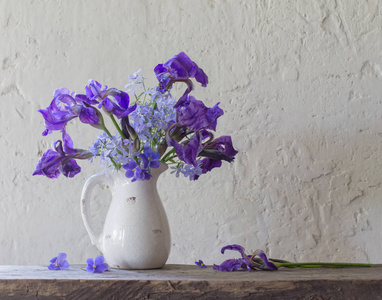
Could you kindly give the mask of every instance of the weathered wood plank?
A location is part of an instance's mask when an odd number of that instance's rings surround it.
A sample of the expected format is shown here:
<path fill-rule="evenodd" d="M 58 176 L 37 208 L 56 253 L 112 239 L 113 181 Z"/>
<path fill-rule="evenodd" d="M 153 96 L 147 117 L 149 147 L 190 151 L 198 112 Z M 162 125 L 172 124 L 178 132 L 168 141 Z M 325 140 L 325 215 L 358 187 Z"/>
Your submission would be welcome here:
<path fill-rule="evenodd" d="M 168 299 L 362 299 L 375 300 L 382 299 L 382 265 L 370 268 L 283 269 L 273 272 L 260 271 L 256 272 L 249 272 L 243 271 L 230 273 L 216 272 L 212 268 L 202 269 L 195 266 L 185 265 L 167 265 L 163 268 L 158 270 L 139 270 L 135 271 L 119 270 L 113 270 L 100 274 L 92 274 L 85 271 L 79 266 L 71 266 L 68 270 L 52 271 L 42 266 L 0 266 L 0 299 Z"/>

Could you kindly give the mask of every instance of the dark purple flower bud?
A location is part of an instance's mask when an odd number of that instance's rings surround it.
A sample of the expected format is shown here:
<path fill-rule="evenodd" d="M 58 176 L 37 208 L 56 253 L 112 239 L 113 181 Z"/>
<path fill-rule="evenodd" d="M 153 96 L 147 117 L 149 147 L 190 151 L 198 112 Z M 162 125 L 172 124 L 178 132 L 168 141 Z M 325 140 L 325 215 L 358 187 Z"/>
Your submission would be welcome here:
<path fill-rule="evenodd" d="M 99 125 L 100 121 L 100 117 L 97 113 L 97 111 L 95 108 L 91 107 L 87 107 L 83 106 L 85 107 L 81 107 L 81 111 L 79 111 L 78 115 L 81 122 L 86 124 L 95 125 Z"/>
<path fill-rule="evenodd" d="M 202 260 L 198 260 L 200 261 L 195 261 L 195 264 L 201 268 L 207 268 L 207 267 Z"/>
<path fill-rule="evenodd" d="M 166 137 L 172 136 L 170 137 L 179 142 L 180 141 L 187 136 L 192 133 L 194 132 L 185 127 L 180 127 L 178 126 L 174 123 L 172 123 L 168 128 L 166 132 Z"/>
<path fill-rule="evenodd" d="M 102 113 L 96 108 L 86 103 L 84 103 L 84 106 L 90 110 L 92 111 L 87 111 L 86 110 L 87 114 L 80 115 L 80 119 L 83 123 L 87 123 L 93 127 L 94 127 L 98 129 L 105 130 L 105 125 Z M 93 119 L 95 120 L 97 116 L 98 120 L 98 123 L 92 123 L 89 121 Z"/>
<path fill-rule="evenodd" d="M 193 131 L 204 129 L 216 130 L 217 119 L 224 114 L 223 110 L 218 107 L 219 103 L 217 103 L 213 108 L 207 108 L 202 101 L 196 99 L 192 96 L 187 96 L 187 99 L 180 104 L 176 109 L 177 115 L 177 122 L 179 126 L 183 127 L 187 127 Z"/>
<path fill-rule="evenodd" d="M 222 136 L 220 137 L 215 139 L 211 141 L 209 141 L 203 144 L 203 149 L 200 153 L 200 156 L 211 158 L 215 160 L 224 160 L 229 162 L 233 162 L 235 155 L 239 152 L 234 149 L 234 148 L 232 144 L 232 140 L 230 136 Z"/>
<path fill-rule="evenodd" d="M 138 139 L 138 135 L 135 130 L 130 124 L 129 121 L 129 117 L 127 116 L 122 118 L 121 119 L 121 125 L 122 131 L 125 137 L 125 138 L 134 140 Z"/>
<path fill-rule="evenodd" d="M 123 138 L 132 140 L 133 142 L 133 150 L 136 152 L 138 152 L 140 148 L 140 140 L 136 131 L 129 123 L 129 117 L 127 116 L 121 118 L 121 125 L 123 136 Z"/>
<path fill-rule="evenodd" d="M 122 131 L 123 134 L 126 139 L 129 139 L 130 137 L 128 130 L 128 126 L 130 126 L 129 121 L 129 116 L 127 116 L 122 118 L 121 118 L 120 122 Z"/>
<path fill-rule="evenodd" d="M 168 145 L 167 146 L 167 141 L 165 140 L 164 139 L 160 145 L 159 144 L 158 152 L 160 155 L 161 156 L 166 152 Z"/>

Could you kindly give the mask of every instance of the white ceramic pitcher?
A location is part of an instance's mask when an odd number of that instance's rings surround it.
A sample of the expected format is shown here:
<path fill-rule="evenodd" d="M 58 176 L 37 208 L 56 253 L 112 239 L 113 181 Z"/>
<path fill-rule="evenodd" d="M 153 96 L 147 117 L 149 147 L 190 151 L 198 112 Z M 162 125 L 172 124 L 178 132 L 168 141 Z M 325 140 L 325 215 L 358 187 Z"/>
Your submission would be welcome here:
<path fill-rule="evenodd" d="M 81 198 L 81 212 L 84 224 L 92 242 L 103 254 L 107 263 L 111 268 L 130 269 L 152 269 L 161 268 L 167 260 L 170 252 L 171 244 L 170 231 L 166 214 L 157 191 L 157 179 L 168 167 L 162 163 L 159 168 L 151 170 L 153 176 L 148 180 L 132 182 L 125 175 L 124 171 L 110 172 L 110 176 L 106 176 L 104 172 L 91 176 L 84 185 Z M 90 203 L 92 191 L 96 184 L 106 183 L 110 188 L 112 195 L 112 200 L 105 221 L 102 234 L 98 235 L 94 232 L 92 222 L 90 218 Z"/>

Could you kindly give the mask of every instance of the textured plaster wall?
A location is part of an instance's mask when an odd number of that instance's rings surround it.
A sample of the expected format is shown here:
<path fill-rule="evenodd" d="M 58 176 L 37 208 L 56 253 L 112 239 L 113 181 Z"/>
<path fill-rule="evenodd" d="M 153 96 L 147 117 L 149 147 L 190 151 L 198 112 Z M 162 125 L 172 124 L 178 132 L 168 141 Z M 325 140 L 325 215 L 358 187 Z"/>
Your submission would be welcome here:
<path fill-rule="evenodd" d="M 188 53 L 209 76 L 210 84 L 206 89 L 197 87 L 193 94 L 210 106 L 219 101 L 226 114 L 219 119 L 217 135 L 230 134 L 239 153 L 236 161 L 202 177 L 196 182 L 176 178 L 171 174 L 166 174 L 160 179 L 159 188 L 170 222 L 173 245 L 169 263 L 192 263 L 199 258 L 210 265 L 237 254 L 220 255 L 220 247 L 233 243 L 243 244 L 248 250 L 263 249 L 274 257 L 303 261 L 352 261 L 382 263 L 380 252 L 382 245 L 382 2 L 377 0 L 255 1 L 170 1 L 89 1 L 54 1 L 0 0 L 0 213 L 0 264 L 44 264 L 59 251 L 68 252 L 70 263 L 84 263 L 86 258 L 97 255 L 98 251 L 91 245 L 80 216 L 79 199 L 83 184 L 89 176 L 99 171 L 98 165 L 80 161 L 83 171 L 73 179 L 62 177 L 56 180 L 31 175 L 39 158 L 59 134 L 42 137 L 43 120 L 37 110 L 49 106 L 54 88 L 66 87 L 81 94 L 89 78 L 93 78 L 107 85 L 123 89 L 130 75 L 141 67 L 149 85 L 156 84 L 152 68 L 181 51 Z M 68 129 L 77 148 L 87 148 L 99 132 L 75 121 Z M 100 187 L 94 205 L 94 215 L 105 216 L 109 195 L 107 187 Z"/>

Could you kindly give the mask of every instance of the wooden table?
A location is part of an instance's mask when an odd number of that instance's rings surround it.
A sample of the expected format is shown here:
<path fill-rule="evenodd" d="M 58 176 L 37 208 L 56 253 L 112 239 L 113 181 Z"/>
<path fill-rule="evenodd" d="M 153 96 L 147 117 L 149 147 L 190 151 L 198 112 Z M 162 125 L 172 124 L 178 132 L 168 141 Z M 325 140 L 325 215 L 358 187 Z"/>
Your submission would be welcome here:
<path fill-rule="evenodd" d="M 48 270 L 46 266 L 26 266 L 9 265 L 0 267 L 0 299 L 137 299 L 306 299 L 366 299 L 371 300 L 382 299 L 382 265 L 369 268 L 342 268 L 288 269 L 284 268 L 277 271 L 239 271 L 228 273 L 215 271 L 210 267 L 202 269 L 194 265 L 167 265 L 163 268 L 158 270 L 142 270 L 130 271 L 113 269 L 107 272 L 99 274 L 88 273 L 83 270 L 84 266 L 72 266 L 68 269 L 56 271 Z"/>

